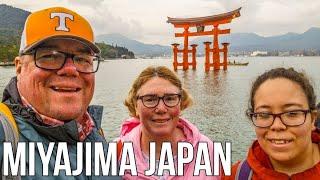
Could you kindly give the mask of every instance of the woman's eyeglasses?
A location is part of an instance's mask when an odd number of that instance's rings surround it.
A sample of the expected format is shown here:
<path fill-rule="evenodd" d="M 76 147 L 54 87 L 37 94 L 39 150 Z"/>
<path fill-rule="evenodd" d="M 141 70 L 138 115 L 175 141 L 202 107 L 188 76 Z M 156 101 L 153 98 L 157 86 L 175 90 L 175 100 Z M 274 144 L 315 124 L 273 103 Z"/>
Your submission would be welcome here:
<path fill-rule="evenodd" d="M 156 95 L 152 94 L 147 94 L 149 95 L 139 96 L 138 95 L 137 99 L 141 99 L 141 100 L 144 106 L 148 108 L 152 108 L 156 107 L 159 103 L 160 99 L 163 100 L 164 104 L 168 107 L 173 107 L 179 104 L 179 103 L 181 99 L 181 94 L 165 94 L 165 95 L 160 97 Z"/>
<path fill-rule="evenodd" d="M 280 113 L 276 114 L 263 112 L 251 112 L 251 110 L 248 110 L 246 113 L 250 118 L 255 126 L 257 127 L 266 128 L 272 126 L 277 116 L 278 117 L 279 117 L 282 123 L 287 126 L 299 126 L 305 123 L 306 117 L 308 113 L 311 113 L 311 110 L 296 110 L 285 112 Z"/>

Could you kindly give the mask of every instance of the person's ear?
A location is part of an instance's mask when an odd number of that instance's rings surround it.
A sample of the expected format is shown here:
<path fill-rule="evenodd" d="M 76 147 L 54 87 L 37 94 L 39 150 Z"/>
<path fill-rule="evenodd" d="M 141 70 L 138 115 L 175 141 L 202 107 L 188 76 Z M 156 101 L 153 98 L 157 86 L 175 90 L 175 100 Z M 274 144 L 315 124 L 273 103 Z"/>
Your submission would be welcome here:
<path fill-rule="evenodd" d="M 139 116 L 139 112 L 138 114 L 137 109 L 135 109 L 135 117 L 139 119 L 140 117 Z"/>
<path fill-rule="evenodd" d="M 135 113 L 135 117 L 139 118 L 139 115 L 137 111 L 137 101 L 133 101 L 133 105 Z"/>
<path fill-rule="evenodd" d="M 21 72 L 22 62 L 21 63 L 22 59 L 20 56 L 17 56 L 14 61 L 15 65 L 16 73 L 17 76 L 19 76 Z"/>
<path fill-rule="evenodd" d="M 311 112 L 311 116 L 312 130 L 313 131 L 317 129 L 316 125 L 317 126 L 316 124 L 315 124 L 318 118 L 318 114 L 316 110 L 312 111 Z"/>

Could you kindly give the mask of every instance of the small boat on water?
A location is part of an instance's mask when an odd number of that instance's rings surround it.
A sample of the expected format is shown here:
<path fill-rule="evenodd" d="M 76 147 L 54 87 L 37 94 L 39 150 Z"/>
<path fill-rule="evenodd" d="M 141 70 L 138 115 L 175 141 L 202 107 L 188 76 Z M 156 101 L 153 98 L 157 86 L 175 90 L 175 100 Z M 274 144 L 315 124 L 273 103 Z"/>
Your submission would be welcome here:
<path fill-rule="evenodd" d="M 228 65 L 239 66 L 246 66 L 250 63 L 248 62 L 240 62 L 232 61 L 228 61 Z"/>

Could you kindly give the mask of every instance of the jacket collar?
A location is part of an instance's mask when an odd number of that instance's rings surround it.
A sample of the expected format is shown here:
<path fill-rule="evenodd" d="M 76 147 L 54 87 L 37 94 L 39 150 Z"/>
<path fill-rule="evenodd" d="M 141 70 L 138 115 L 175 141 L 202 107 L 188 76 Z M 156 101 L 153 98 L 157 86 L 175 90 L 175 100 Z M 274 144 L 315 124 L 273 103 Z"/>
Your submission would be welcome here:
<path fill-rule="evenodd" d="M 279 179 L 288 179 L 289 177 L 288 175 L 274 170 L 268 155 L 266 153 L 261 147 L 257 140 L 255 141 L 254 141 L 250 149 L 249 150 L 247 158 L 248 163 L 252 169 L 256 174 L 259 174 L 260 179 L 270 179 L 271 177 Z M 315 166 L 310 169 L 309 169 L 304 172 L 298 173 L 291 176 L 299 177 L 310 176 L 314 175 L 314 170 L 320 168 L 320 162 L 315 165 Z M 317 130 L 312 132 L 312 141 L 313 143 L 320 144 L 320 132 Z"/>

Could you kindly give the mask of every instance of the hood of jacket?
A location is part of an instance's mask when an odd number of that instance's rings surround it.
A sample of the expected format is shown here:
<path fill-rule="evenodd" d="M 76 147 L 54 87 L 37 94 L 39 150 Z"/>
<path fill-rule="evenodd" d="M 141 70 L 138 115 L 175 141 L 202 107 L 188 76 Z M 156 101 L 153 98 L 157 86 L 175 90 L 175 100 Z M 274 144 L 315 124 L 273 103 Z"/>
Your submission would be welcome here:
<path fill-rule="evenodd" d="M 140 142 L 140 138 L 141 128 L 142 124 L 141 124 L 139 119 L 132 117 L 133 118 L 126 119 L 121 126 L 120 134 L 120 138 L 125 140 L 128 141 L 135 141 Z M 191 143 L 194 147 L 196 146 L 203 136 L 199 131 L 198 128 L 191 123 L 187 120 L 182 118 L 180 118 L 178 122 L 178 127 L 181 128 L 186 138 L 186 142 L 187 142 Z"/>
<path fill-rule="evenodd" d="M 140 123 L 140 120 L 136 118 L 129 118 L 124 121 L 122 125 L 120 134 L 120 138 L 122 142 L 132 142 L 134 150 L 136 166 L 138 172 L 138 176 L 132 176 L 129 174 L 125 174 L 124 178 L 133 179 L 157 179 L 160 177 L 154 176 L 145 176 L 143 171 L 149 169 L 149 165 L 145 158 L 141 149 L 141 143 L 140 143 L 142 123 Z M 181 128 L 186 138 L 184 141 L 188 142 L 192 144 L 194 148 L 194 154 L 198 154 L 197 153 L 198 142 L 207 142 L 209 150 L 210 157 L 210 161 L 213 162 L 213 142 L 207 137 L 201 134 L 199 130 L 191 123 L 187 119 L 180 118 L 178 122 L 178 127 Z M 195 165 L 195 158 L 191 163 L 185 164 L 184 176 L 169 176 L 168 179 L 196 179 L 194 180 L 218 179 L 218 177 L 210 176 L 205 175 L 204 171 L 201 171 L 199 176 L 193 176 L 193 173 Z"/>

